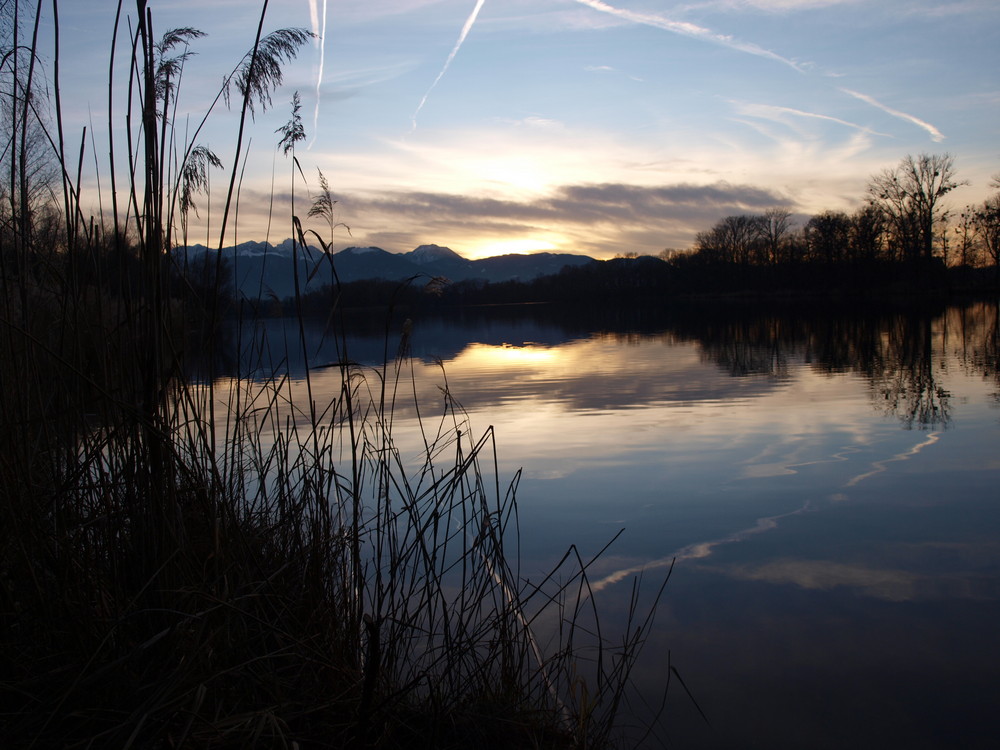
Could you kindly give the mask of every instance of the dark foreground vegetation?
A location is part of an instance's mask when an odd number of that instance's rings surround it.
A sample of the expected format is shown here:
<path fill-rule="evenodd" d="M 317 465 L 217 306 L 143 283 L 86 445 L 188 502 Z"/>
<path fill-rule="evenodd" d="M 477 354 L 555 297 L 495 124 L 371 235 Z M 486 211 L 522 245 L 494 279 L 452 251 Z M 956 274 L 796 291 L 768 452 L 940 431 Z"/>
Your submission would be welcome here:
<path fill-rule="evenodd" d="M 225 310 L 222 266 L 187 269 L 172 264 L 169 253 L 219 157 L 173 129 L 172 113 L 194 28 L 154 34 L 154 17 L 140 0 L 130 24 L 120 3 L 109 69 L 109 91 L 126 73 L 127 89 L 109 97 L 108 121 L 128 123 L 127 144 L 82 145 L 110 154 L 103 216 L 86 215 L 76 156 L 81 136 L 62 132 L 57 46 L 45 81 L 26 3 L 0 4 L 4 34 L 0 94 L 5 142 L 0 190 L 0 746 L 47 748 L 602 747 L 612 742 L 629 675 L 648 622 L 636 611 L 625 634 L 610 642 L 598 636 L 585 563 L 571 550 L 549 578 L 531 585 L 518 574 L 516 484 L 497 477 L 492 431 L 474 434 L 446 388 L 443 413 L 423 412 L 423 453 L 414 461 L 403 456 L 393 437 L 393 410 L 407 393 L 404 356 L 370 369 L 356 364 L 344 347 L 332 368 L 342 386 L 332 404 L 312 400 L 312 371 L 294 383 L 287 373 L 249 369 L 227 378 L 185 376 L 185 347 L 192 336 L 210 350 Z M 249 112 L 267 107 L 286 64 L 310 35 L 302 29 L 257 34 L 208 115 L 234 117 L 234 154 L 242 154 Z M 280 144 L 290 156 L 303 135 L 296 102 Z M 346 342 L 335 285 L 324 307 L 333 335 Z M 236 198 L 240 160 L 233 157 L 220 238 Z M 386 340 L 389 350 L 406 354 L 405 340 Z"/>

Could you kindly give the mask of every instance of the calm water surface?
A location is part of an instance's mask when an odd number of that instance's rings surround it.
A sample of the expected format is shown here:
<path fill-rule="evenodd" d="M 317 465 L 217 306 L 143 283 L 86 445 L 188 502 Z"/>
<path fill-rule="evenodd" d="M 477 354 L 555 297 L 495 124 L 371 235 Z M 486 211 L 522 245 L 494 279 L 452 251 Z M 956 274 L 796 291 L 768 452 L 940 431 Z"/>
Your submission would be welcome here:
<path fill-rule="evenodd" d="M 441 410 L 443 386 L 465 407 L 474 434 L 495 427 L 502 478 L 524 469 L 518 491 L 523 576 L 536 579 L 576 543 L 584 558 L 595 554 L 622 529 L 621 536 L 590 570 L 606 629 L 621 623 L 636 577 L 651 591 L 675 564 L 637 673 L 637 716 L 659 701 L 668 662 L 677 668 L 708 718 L 707 725 L 675 679 L 649 746 L 782 748 L 993 747 L 1000 730 L 1000 432 L 997 305 L 978 304 L 920 313 L 763 313 L 734 309 L 600 322 L 561 317 L 545 308 L 414 317 L 407 363 L 425 417 Z M 375 365 L 386 350 L 380 320 L 371 334 L 350 337 L 351 357 Z M 304 364 L 293 328 L 270 322 L 268 335 L 300 377 Z M 310 364 L 336 360 L 336 352 L 318 328 L 310 333 Z M 335 394 L 340 376 L 318 372 L 312 385 L 317 402 Z M 417 448 L 413 411 L 401 406 L 397 438 Z M 402 321 L 392 321 L 389 351 L 395 353 Z"/>

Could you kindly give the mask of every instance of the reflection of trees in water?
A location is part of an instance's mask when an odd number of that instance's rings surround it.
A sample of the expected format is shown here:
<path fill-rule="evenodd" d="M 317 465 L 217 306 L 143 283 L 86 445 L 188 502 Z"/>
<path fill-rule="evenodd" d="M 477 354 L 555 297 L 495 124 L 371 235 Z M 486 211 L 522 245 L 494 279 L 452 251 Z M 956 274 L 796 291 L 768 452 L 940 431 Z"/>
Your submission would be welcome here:
<path fill-rule="evenodd" d="M 734 377 L 757 376 L 762 375 L 779 379 L 787 377 L 789 358 L 802 350 L 806 329 L 792 316 L 777 314 L 759 314 L 747 315 L 726 310 L 721 315 L 717 312 L 708 315 L 679 318 L 672 321 L 671 326 L 681 339 L 696 340 L 701 347 L 703 360 L 711 362 Z"/>
<path fill-rule="evenodd" d="M 908 428 L 946 426 L 950 419 L 948 392 L 935 381 L 935 359 L 933 325 L 936 317 L 923 313 L 896 316 L 883 335 L 884 347 L 886 352 L 885 367 L 871 374 L 872 395 L 876 405 L 888 414 L 896 414 Z"/>
<path fill-rule="evenodd" d="M 952 351 L 969 374 L 977 374 L 996 385 L 997 389 L 992 395 L 994 406 L 1000 407 L 1000 303 L 980 304 L 950 311 L 950 330 L 959 332 L 950 343 Z"/>
<path fill-rule="evenodd" d="M 946 426 L 950 419 L 950 396 L 939 380 L 948 356 L 955 355 L 967 370 L 1000 382 L 1000 313 L 996 304 L 979 303 L 946 309 L 916 308 L 890 313 L 870 310 L 824 314 L 802 311 L 771 313 L 727 310 L 727 314 L 688 319 L 672 327 L 700 343 L 705 359 L 733 376 L 764 375 L 780 378 L 787 375 L 788 363 L 795 356 L 817 371 L 830 374 L 851 372 L 864 376 L 869 382 L 873 405 L 885 414 L 897 416 L 906 427 L 932 428 Z"/>
<path fill-rule="evenodd" d="M 1000 388 L 1000 304 L 979 303 L 979 304 L 950 310 L 948 330 L 953 332 L 953 339 L 949 341 L 949 346 L 969 373 L 981 375 L 985 379 L 992 381 Z"/>
<path fill-rule="evenodd" d="M 677 342 L 693 342 L 699 346 L 702 358 L 733 378 L 755 377 L 778 381 L 788 378 L 791 368 L 802 362 L 815 372 L 830 375 L 849 373 L 866 378 L 875 409 L 900 419 L 906 427 L 944 427 L 949 422 L 949 396 L 939 381 L 948 362 L 958 362 L 968 374 L 978 374 L 997 384 L 1000 404 L 1000 314 L 997 303 L 977 303 L 964 306 L 915 308 L 888 312 L 883 308 L 819 310 L 798 305 L 768 309 L 739 305 L 707 305 L 630 310 L 594 308 L 580 311 L 558 306 L 522 306 L 493 309 L 464 309 L 439 315 L 415 316 L 415 356 L 425 350 L 449 361 L 475 342 L 489 346 L 535 344 L 556 350 L 572 341 L 606 338 L 624 346 L 641 346 L 656 338 L 667 346 Z M 242 334 L 243 346 L 237 346 L 235 334 L 229 346 L 216 346 L 209 352 L 216 376 L 265 358 L 286 365 L 294 377 L 306 371 L 295 321 L 261 321 L 267 335 L 255 328 Z M 350 322 L 352 360 L 378 363 L 386 350 L 384 318 L 368 330 Z M 309 362 L 314 366 L 338 360 L 337 351 L 310 345 Z M 306 327 L 309 341 L 323 342 L 324 321 L 310 321 Z M 639 403 L 650 394 L 636 392 L 629 396 Z M 394 337 L 388 350 L 391 356 L 397 343 Z M 200 363 L 207 371 L 209 359 Z"/>
<path fill-rule="evenodd" d="M 883 343 L 882 333 L 891 323 L 894 316 L 873 311 L 862 314 L 833 316 L 817 320 L 810 328 L 806 360 L 815 370 L 829 374 L 844 373 L 858 373 L 870 378 L 887 369 L 887 355 Z"/>
<path fill-rule="evenodd" d="M 788 359 L 795 347 L 787 345 L 794 341 L 795 327 L 792 321 L 781 318 L 769 317 L 752 321 L 737 321 L 734 325 L 732 338 L 715 342 L 710 357 L 719 366 L 731 375 L 738 377 L 753 375 L 766 375 L 781 379 L 788 376 Z"/>

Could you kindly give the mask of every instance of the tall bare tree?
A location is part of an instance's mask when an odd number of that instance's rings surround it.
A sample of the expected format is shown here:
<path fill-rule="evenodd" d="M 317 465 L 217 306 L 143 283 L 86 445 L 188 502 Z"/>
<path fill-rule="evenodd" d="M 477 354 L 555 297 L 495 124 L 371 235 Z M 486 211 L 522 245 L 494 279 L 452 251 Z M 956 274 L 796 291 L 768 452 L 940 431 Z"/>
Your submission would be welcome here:
<path fill-rule="evenodd" d="M 753 257 L 753 248 L 756 231 L 756 217 L 751 215 L 735 215 L 725 217 L 716 224 L 705 237 L 699 236 L 698 241 L 702 241 L 718 255 L 720 260 L 748 266 Z"/>
<path fill-rule="evenodd" d="M 887 169 L 871 178 L 868 188 L 869 201 L 883 212 L 893 231 L 895 248 L 908 261 L 927 260 L 933 256 L 935 225 L 946 213 L 941 201 L 952 190 L 966 183 L 955 179 L 954 158 L 950 154 L 936 155 L 921 154 L 917 157 L 906 155 L 894 169 Z"/>
<path fill-rule="evenodd" d="M 756 219 L 756 233 L 765 264 L 775 265 L 786 259 L 784 251 L 792 228 L 791 213 L 785 208 L 771 208 Z"/>
<path fill-rule="evenodd" d="M 851 249 L 852 257 L 862 260 L 869 261 L 879 258 L 884 257 L 884 247 L 887 230 L 885 218 L 882 212 L 870 204 L 861 207 L 850 216 L 851 225 L 850 229 Z"/>
<path fill-rule="evenodd" d="M 977 208 L 973 206 L 968 206 L 959 213 L 956 224 L 953 229 L 955 237 L 956 265 L 961 266 L 976 266 L 978 252 L 977 233 L 977 224 L 976 220 Z"/>
<path fill-rule="evenodd" d="M 814 216 L 805 225 L 805 234 L 809 255 L 812 260 L 828 263 L 840 261 L 846 256 L 850 243 L 851 218 L 843 212 L 828 210 Z"/>
<path fill-rule="evenodd" d="M 992 262 L 999 282 L 1000 280 L 1000 192 L 987 199 L 976 211 L 974 219 L 975 231 L 988 260 Z"/>

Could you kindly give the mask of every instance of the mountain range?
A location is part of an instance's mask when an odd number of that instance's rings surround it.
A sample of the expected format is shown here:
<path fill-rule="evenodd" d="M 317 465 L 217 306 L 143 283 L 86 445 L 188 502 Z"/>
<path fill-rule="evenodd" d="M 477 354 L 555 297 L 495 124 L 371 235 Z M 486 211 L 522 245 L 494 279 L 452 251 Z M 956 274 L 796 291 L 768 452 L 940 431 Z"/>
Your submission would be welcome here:
<path fill-rule="evenodd" d="M 441 277 L 454 282 L 462 281 L 499 282 L 513 280 L 528 280 L 557 273 L 567 265 L 581 265 L 596 262 L 588 256 L 568 253 L 509 254 L 469 261 L 449 248 L 432 244 L 422 245 L 407 253 L 393 253 L 377 247 L 349 247 L 326 257 L 319 248 L 297 246 L 297 253 L 290 238 L 279 244 L 249 241 L 222 250 L 223 257 L 229 264 L 239 296 L 251 299 L 266 297 L 287 298 L 295 294 L 295 267 L 292 254 L 297 254 L 300 291 L 306 293 L 332 281 L 331 265 L 342 283 L 371 279 L 401 281 L 415 277 L 426 279 Z M 191 263 L 215 251 L 203 245 L 191 245 L 175 250 L 175 255 Z"/>

